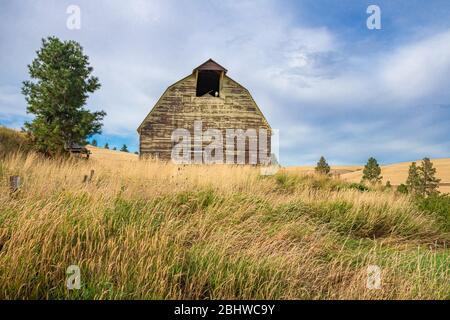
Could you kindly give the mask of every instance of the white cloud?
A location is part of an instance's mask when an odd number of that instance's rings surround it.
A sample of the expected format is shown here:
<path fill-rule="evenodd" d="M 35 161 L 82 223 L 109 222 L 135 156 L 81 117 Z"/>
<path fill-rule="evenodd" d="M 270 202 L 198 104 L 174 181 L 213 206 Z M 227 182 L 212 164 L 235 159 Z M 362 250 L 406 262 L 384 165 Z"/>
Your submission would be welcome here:
<path fill-rule="evenodd" d="M 405 99 L 409 100 L 431 94 L 441 89 L 448 89 L 448 82 L 450 79 L 450 30 L 436 35 L 428 39 L 399 48 L 381 64 L 380 80 L 393 96 L 400 99 Z"/>

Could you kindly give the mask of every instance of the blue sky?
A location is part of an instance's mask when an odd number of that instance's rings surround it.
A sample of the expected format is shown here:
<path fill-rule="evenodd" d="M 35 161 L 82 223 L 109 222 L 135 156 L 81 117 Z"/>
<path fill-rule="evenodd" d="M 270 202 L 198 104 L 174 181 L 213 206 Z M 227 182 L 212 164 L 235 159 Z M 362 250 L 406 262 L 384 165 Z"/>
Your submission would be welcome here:
<path fill-rule="evenodd" d="M 248 88 L 273 128 L 280 129 L 280 160 L 283 165 L 314 164 L 322 154 L 333 164 L 360 164 L 372 155 L 383 163 L 414 160 L 428 156 L 433 158 L 450 157 L 450 2 L 446 0 L 422 1 L 369 1 L 347 0 L 271 1 L 267 0 L 249 1 L 46 1 L 1 1 L 0 6 L 0 124 L 20 128 L 25 120 L 32 119 L 26 112 L 26 103 L 20 91 L 22 81 L 28 79 L 27 66 L 33 59 L 43 37 L 55 35 L 63 39 L 80 41 L 103 87 L 89 98 L 87 108 L 107 111 L 102 135 L 96 137 L 100 145 L 120 146 L 125 142 L 133 152 L 138 148 L 137 127 L 166 88 L 191 72 L 194 67 L 211 57 L 228 69 L 228 75 Z M 371 3 L 381 7 L 381 30 L 369 30 L 366 26 L 367 8 Z M 73 3 L 81 8 L 81 30 L 70 30 L 66 27 L 67 7 Z"/>

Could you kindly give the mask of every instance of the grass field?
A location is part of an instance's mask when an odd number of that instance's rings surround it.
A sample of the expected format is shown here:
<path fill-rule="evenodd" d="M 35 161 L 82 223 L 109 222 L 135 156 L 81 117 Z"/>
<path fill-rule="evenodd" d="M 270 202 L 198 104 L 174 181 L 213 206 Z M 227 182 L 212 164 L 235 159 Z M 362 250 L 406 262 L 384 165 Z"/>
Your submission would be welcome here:
<path fill-rule="evenodd" d="M 118 155 L 130 157 L 121 161 L 93 156 L 89 161 L 45 160 L 31 153 L 26 157 L 14 156 L 0 162 L 0 298 L 47 299 L 268 299 L 450 299 L 450 258 L 448 221 L 436 212 L 420 208 L 412 199 L 388 190 L 362 191 L 361 186 L 336 179 L 283 170 L 273 176 L 260 176 L 258 168 L 219 166 L 192 166 L 180 167 L 153 161 L 136 161 L 134 155 Z M 69 265 L 78 265 L 81 270 L 81 290 L 66 289 L 66 270 Z M 381 269 L 381 289 L 368 289 L 366 285 L 368 265 L 378 265 Z M 20 175 L 24 184 L 17 193 L 10 195 L 7 182 L 10 175 Z M 95 173 L 91 182 L 83 183 L 83 176 L 89 174 L 92 169 Z"/>
<path fill-rule="evenodd" d="M 362 170 L 364 166 L 360 166 L 356 165 L 352 166 L 351 165 L 349 166 L 331 166 L 330 169 L 330 173 L 333 175 L 342 175 L 354 172 L 360 170 Z M 315 172 L 315 166 L 294 166 L 290 167 L 287 167 L 286 170 L 293 173 L 302 174 L 314 174 Z"/>
<path fill-rule="evenodd" d="M 92 152 L 91 153 L 90 158 L 94 160 L 101 161 L 105 160 L 110 161 L 135 161 L 139 159 L 139 156 L 133 153 L 129 153 L 115 150 L 107 149 L 90 145 L 86 145 L 87 149 Z"/>

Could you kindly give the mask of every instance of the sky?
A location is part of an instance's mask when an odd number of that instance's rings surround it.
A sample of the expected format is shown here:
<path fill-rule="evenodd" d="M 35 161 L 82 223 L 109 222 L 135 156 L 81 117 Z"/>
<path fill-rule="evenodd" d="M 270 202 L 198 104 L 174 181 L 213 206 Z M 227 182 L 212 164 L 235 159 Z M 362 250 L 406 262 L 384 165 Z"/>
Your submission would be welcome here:
<path fill-rule="evenodd" d="M 247 1 L 211 0 L 169 1 L 143 0 L 121 1 L 1 0 L 0 5 L 0 125 L 21 129 L 24 122 L 32 119 L 32 115 L 26 113 L 26 102 L 21 93 L 22 82 L 29 79 L 27 65 L 33 60 L 43 37 L 56 36 L 64 40 L 77 40 L 82 46 L 102 86 L 88 100 L 86 109 L 107 111 L 102 134 L 94 137 L 102 147 L 107 141 L 111 147 L 126 144 L 131 151 L 137 151 L 139 142 L 136 129 L 168 86 L 191 73 L 194 68 L 210 58 L 227 68 L 229 76 L 247 88 L 273 128 L 279 130 L 279 159 L 282 165 L 314 165 L 323 154 L 331 165 L 364 164 L 371 155 L 383 164 L 416 160 L 424 157 L 439 158 L 450 156 L 450 0 L 399 0 L 395 1 L 331 0 L 276 1 L 266 0 Z M 381 11 L 381 29 L 369 29 L 366 22 L 370 15 L 367 11 L 368 5 L 377 5 Z M 80 29 L 69 29 L 67 9 L 71 4 L 80 7 Z"/>

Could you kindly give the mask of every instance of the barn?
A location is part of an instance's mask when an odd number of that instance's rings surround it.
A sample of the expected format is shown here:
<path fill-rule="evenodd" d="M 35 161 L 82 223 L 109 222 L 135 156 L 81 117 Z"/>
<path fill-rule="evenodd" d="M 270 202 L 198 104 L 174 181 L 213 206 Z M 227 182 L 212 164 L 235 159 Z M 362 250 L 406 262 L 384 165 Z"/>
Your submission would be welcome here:
<path fill-rule="evenodd" d="M 270 162 L 271 148 L 271 127 L 248 90 L 227 75 L 227 70 L 214 60 L 210 59 L 193 70 L 191 74 L 168 87 L 137 129 L 139 136 L 140 157 L 152 157 L 164 160 L 174 160 L 174 153 L 179 152 L 181 147 L 185 162 L 205 163 L 206 151 L 214 159 L 213 163 L 231 163 L 260 164 Z M 179 132 L 190 135 L 185 139 L 180 139 Z"/>

